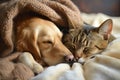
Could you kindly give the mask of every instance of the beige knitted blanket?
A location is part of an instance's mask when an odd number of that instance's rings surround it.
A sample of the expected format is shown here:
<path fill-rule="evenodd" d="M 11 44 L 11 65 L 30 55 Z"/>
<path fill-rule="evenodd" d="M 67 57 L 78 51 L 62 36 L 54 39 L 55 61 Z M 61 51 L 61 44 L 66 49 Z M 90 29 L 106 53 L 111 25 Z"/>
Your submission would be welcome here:
<path fill-rule="evenodd" d="M 6 56 L 14 51 L 14 44 L 12 36 L 13 38 L 14 26 L 15 22 L 16 24 L 17 16 L 19 16 L 19 18 L 22 18 L 28 15 L 33 16 L 41 16 L 46 18 L 53 22 L 58 26 L 67 27 L 79 27 L 83 23 L 80 16 L 80 12 L 78 8 L 73 4 L 71 0 L 7 0 L 4 2 L 0 2 L 0 57 L 2 57 Z M 69 21 L 73 23 L 69 24 Z"/>

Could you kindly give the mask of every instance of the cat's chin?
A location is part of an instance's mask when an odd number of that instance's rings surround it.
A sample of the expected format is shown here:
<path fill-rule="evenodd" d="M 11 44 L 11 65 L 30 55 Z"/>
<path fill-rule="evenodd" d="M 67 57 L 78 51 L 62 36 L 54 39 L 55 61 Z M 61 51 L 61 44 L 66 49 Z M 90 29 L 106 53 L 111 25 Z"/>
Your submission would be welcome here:
<path fill-rule="evenodd" d="M 80 64 L 84 65 L 84 64 L 87 60 L 95 58 L 95 55 L 92 56 L 87 58 L 79 58 L 78 61 Z"/>
<path fill-rule="evenodd" d="M 79 57 L 78 62 L 83 65 L 85 63 L 86 59 L 84 58 L 80 58 Z"/>

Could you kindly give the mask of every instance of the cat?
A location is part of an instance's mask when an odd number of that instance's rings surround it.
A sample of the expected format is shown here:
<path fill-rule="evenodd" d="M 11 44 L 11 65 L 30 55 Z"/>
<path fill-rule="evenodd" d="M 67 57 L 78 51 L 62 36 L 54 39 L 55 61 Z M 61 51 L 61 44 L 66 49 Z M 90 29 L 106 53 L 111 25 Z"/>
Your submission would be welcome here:
<path fill-rule="evenodd" d="M 107 46 L 109 42 L 113 40 L 115 38 L 111 35 L 112 29 L 112 27 L 113 23 L 111 19 L 108 19 L 102 23 L 99 27 L 94 27 L 90 25 L 85 23 L 85 25 L 84 23 L 82 30 L 81 28 L 79 29 L 80 28 L 69 29 L 69 32 L 64 35 L 63 40 L 64 45 L 72 52 L 76 59 L 77 61 L 79 58 L 79 62 L 84 63 L 86 59 L 87 59 L 94 55 L 95 54 L 102 52 Z"/>

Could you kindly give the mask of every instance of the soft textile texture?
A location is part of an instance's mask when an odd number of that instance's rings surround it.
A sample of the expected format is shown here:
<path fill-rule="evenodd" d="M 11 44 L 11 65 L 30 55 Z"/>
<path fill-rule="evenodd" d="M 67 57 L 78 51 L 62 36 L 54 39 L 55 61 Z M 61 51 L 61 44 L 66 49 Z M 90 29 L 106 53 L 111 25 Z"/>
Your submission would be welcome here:
<path fill-rule="evenodd" d="M 0 58 L 0 80 L 27 80 L 34 76 L 34 72 L 33 74 L 32 70 L 28 69 L 30 68 L 21 63 L 16 63 L 12 62 L 16 60 L 15 59 L 22 53 L 16 53 L 14 54 L 13 54 L 9 56 L 4 58 Z"/>
<path fill-rule="evenodd" d="M 79 9 L 70 1 L 72 0 L 8 0 L 8 1 L 1 3 L 0 4 L 0 53 L 1 51 L 0 57 L 3 57 L 7 55 L 12 52 L 13 52 L 14 48 L 13 35 L 15 25 L 14 27 L 14 25 L 18 19 L 17 18 L 18 15 L 20 19 L 21 18 L 29 15 L 32 16 L 36 16 L 36 15 L 40 17 L 41 16 L 46 18 L 50 20 L 56 24 L 56 25 L 65 27 L 80 27 L 82 23 L 83 23 L 81 19 Z M 69 26 L 67 25 L 69 25 L 69 21 L 70 21 L 73 23 Z"/>
<path fill-rule="evenodd" d="M 84 66 L 84 71 L 86 80 L 120 80 L 120 75 L 119 77 L 120 71 L 120 60 L 116 58 L 111 57 L 102 55 L 99 55 L 97 56 L 93 59 L 89 60 Z"/>

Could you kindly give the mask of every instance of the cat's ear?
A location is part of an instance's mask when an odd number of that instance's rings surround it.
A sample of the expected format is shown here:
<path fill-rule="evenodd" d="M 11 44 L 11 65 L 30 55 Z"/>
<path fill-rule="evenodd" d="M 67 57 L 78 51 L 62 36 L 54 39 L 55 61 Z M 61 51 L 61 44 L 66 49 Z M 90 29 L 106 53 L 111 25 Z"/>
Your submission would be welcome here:
<path fill-rule="evenodd" d="M 105 40 L 108 40 L 112 31 L 112 29 L 113 23 L 111 19 L 108 19 L 102 23 L 98 28 L 99 35 L 100 34 L 102 34 Z"/>

